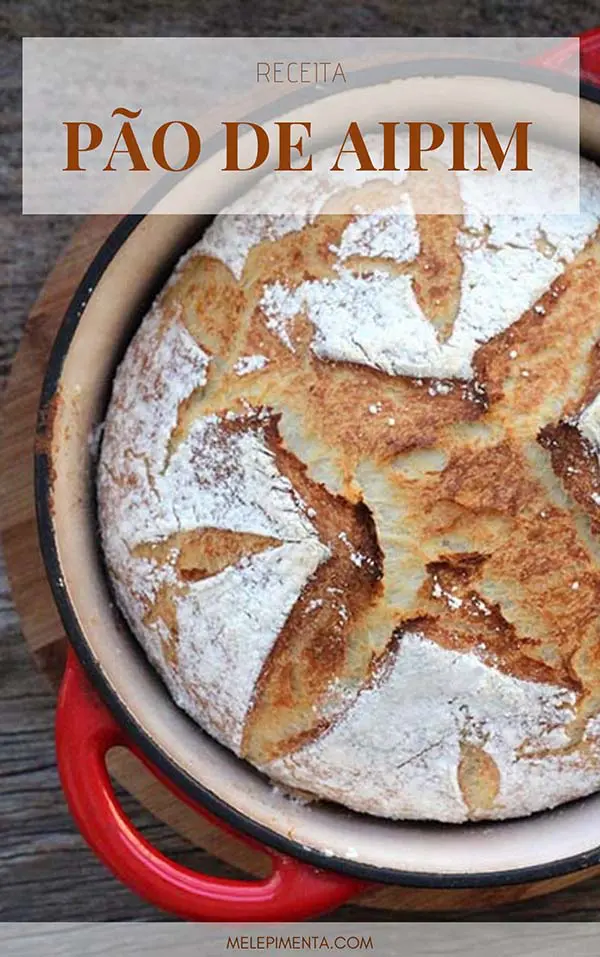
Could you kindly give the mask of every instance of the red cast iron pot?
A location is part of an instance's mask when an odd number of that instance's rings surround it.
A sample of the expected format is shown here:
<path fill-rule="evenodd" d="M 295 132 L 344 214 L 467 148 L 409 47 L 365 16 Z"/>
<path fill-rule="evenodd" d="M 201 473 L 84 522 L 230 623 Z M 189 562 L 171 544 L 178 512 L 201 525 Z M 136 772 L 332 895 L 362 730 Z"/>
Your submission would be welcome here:
<path fill-rule="evenodd" d="M 122 881 L 160 908 L 186 918 L 217 921 L 298 920 L 335 908 L 373 882 L 423 887 L 452 888 L 503 885 L 553 877 L 600 863 L 600 797 L 594 796 L 561 809 L 560 825 L 554 811 L 485 828 L 480 825 L 449 826 L 384 821 L 330 806 L 302 807 L 276 793 L 262 776 L 214 742 L 177 709 L 132 638 L 112 602 L 98 547 L 93 490 L 93 469 L 88 442 L 89 430 L 103 418 L 113 372 L 136 326 L 180 254 L 201 231 L 203 219 L 182 216 L 130 216 L 123 219 L 95 259 L 76 294 L 54 344 L 41 399 L 39 429 L 45 450 L 36 455 L 36 489 L 41 547 L 55 598 L 72 646 L 58 701 L 56 733 L 58 766 L 69 808 L 88 844 Z M 225 880 L 201 875 L 167 859 L 141 836 L 124 814 L 113 791 L 105 763 L 107 751 L 118 744 L 131 749 L 172 792 L 202 814 L 271 856 L 274 870 L 268 879 L 252 881 Z M 600 155 L 600 30 L 581 37 L 582 97 L 582 131 L 587 150 Z M 527 77 L 564 69 L 574 55 L 574 46 L 568 43 L 526 69 Z M 415 64 L 401 65 L 399 76 L 405 78 L 428 72 Z M 437 77 L 453 67 L 436 61 Z M 465 72 L 478 75 L 480 68 L 471 64 Z"/>

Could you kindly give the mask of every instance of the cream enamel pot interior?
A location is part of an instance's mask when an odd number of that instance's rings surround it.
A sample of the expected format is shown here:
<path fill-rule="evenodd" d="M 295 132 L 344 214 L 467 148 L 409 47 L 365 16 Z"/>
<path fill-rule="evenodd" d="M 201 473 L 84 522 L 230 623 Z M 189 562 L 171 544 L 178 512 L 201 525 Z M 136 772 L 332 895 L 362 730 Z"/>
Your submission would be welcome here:
<path fill-rule="evenodd" d="M 385 821 L 324 804 L 305 806 L 284 798 L 266 779 L 206 735 L 174 705 L 113 605 L 98 545 L 90 436 L 103 417 L 114 371 L 136 327 L 180 255 L 199 236 L 208 219 L 183 214 L 130 216 L 122 220 L 96 257 L 75 296 L 54 344 L 41 400 L 36 465 L 36 489 L 41 545 L 51 585 L 73 650 L 59 705 L 59 763 L 69 803 L 85 836 L 118 875 L 158 904 L 185 916 L 229 920 L 303 917 L 336 905 L 368 881 L 443 888 L 501 885 L 546 878 L 600 863 L 600 794 L 527 819 L 489 825 L 448 826 Z M 279 853 L 271 882 L 217 882 L 168 865 L 134 833 L 113 804 L 103 762 L 107 747 L 127 742 L 194 805 Z M 582 85 L 582 147 L 588 155 L 600 154 L 600 94 L 590 85 Z M 397 84 L 412 84 L 411 74 L 430 75 L 423 65 L 402 64 Z M 369 95 L 352 97 L 353 118 L 361 108 L 368 117 Z M 189 180 L 182 188 L 211 188 L 205 167 L 201 179 Z M 598 62 L 596 33 L 587 41 L 588 59 Z M 437 84 L 447 84 L 448 63 L 436 66 Z M 79 662 L 104 702 L 87 691 Z M 343 108 L 335 112 L 340 131 L 347 117 Z M 526 75 L 535 83 L 535 69 Z"/>

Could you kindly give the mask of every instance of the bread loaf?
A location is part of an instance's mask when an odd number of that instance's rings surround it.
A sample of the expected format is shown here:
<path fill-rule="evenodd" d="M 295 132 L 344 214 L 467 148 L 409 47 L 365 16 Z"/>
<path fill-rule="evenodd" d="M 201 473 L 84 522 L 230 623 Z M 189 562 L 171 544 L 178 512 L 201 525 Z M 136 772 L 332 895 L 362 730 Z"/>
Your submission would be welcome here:
<path fill-rule="evenodd" d="M 320 177 L 306 215 L 221 214 L 182 261 L 137 333 L 116 375 L 98 466 L 99 519 L 107 565 L 119 606 L 177 704 L 220 742 L 284 785 L 376 816 L 456 822 L 522 816 L 587 794 L 600 787 L 600 241 L 600 173 L 583 160 L 580 215 L 488 216 L 489 178 L 457 177 L 450 184 L 462 196 L 462 214 L 422 215 L 414 212 L 414 181 L 402 174 L 383 186 L 357 174 L 348 186 L 353 211 L 338 212 L 339 179 Z"/>

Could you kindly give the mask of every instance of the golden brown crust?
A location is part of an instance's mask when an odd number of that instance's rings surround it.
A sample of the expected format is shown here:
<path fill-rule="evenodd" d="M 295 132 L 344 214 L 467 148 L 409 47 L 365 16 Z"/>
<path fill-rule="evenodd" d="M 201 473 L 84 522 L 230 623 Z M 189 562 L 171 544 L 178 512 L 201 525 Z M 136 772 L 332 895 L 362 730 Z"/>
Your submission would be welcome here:
<path fill-rule="evenodd" d="M 600 533 L 600 464 L 589 444 L 583 437 L 577 427 L 568 422 L 563 421 L 555 425 L 548 425 L 540 431 L 538 438 L 539 444 L 549 452 L 553 470 L 560 479 L 569 496 L 580 505 L 590 518 L 591 530 L 594 534 Z"/>
<path fill-rule="evenodd" d="M 291 482 L 309 508 L 321 542 L 328 546 L 330 557 L 307 584 L 291 612 L 263 668 L 245 728 L 242 753 L 255 763 L 262 764 L 310 740 L 327 726 L 327 720 L 320 716 L 319 705 L 332 683 L 358 679 L 362 683 L 370 672 L 373 654 L 369 647 L 362 647 L 354 641 L 357 623 L 382 596 L 383 557 L 370 511 L 363 502 L 351 503 L 340 495 L 333 495 L 306 475 L 306 467 L 285 448 L 272 424 L 268 440 L 279 469 Z"/>

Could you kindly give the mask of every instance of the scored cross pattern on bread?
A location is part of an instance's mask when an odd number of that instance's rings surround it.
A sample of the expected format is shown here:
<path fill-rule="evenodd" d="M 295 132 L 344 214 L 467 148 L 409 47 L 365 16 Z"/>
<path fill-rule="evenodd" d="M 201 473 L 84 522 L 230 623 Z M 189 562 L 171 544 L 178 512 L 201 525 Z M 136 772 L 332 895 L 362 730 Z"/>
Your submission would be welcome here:
<path fill-rule="evenodd" d="M 600 788 L 600 464 L 600 307 L 600 172 L 582 161 L 581 215 L 488 216 L 490 182 L 440 173 L 440 187 L 461 196 L 462 214 L 415 214 L 420 180 L 407 176 L 385 185 L 361 174 L 341 195 L 336 177 L 318 179 L 306 215 L 222 214 L 182 262 L 135 337 L 116 376 L 98 468 L 99 516 L 107 564 L 121 609 L 178 704 L 216 738 L 282 784 L 365 812 L 392 817 L 454 821 L 521 816 Z"/>

